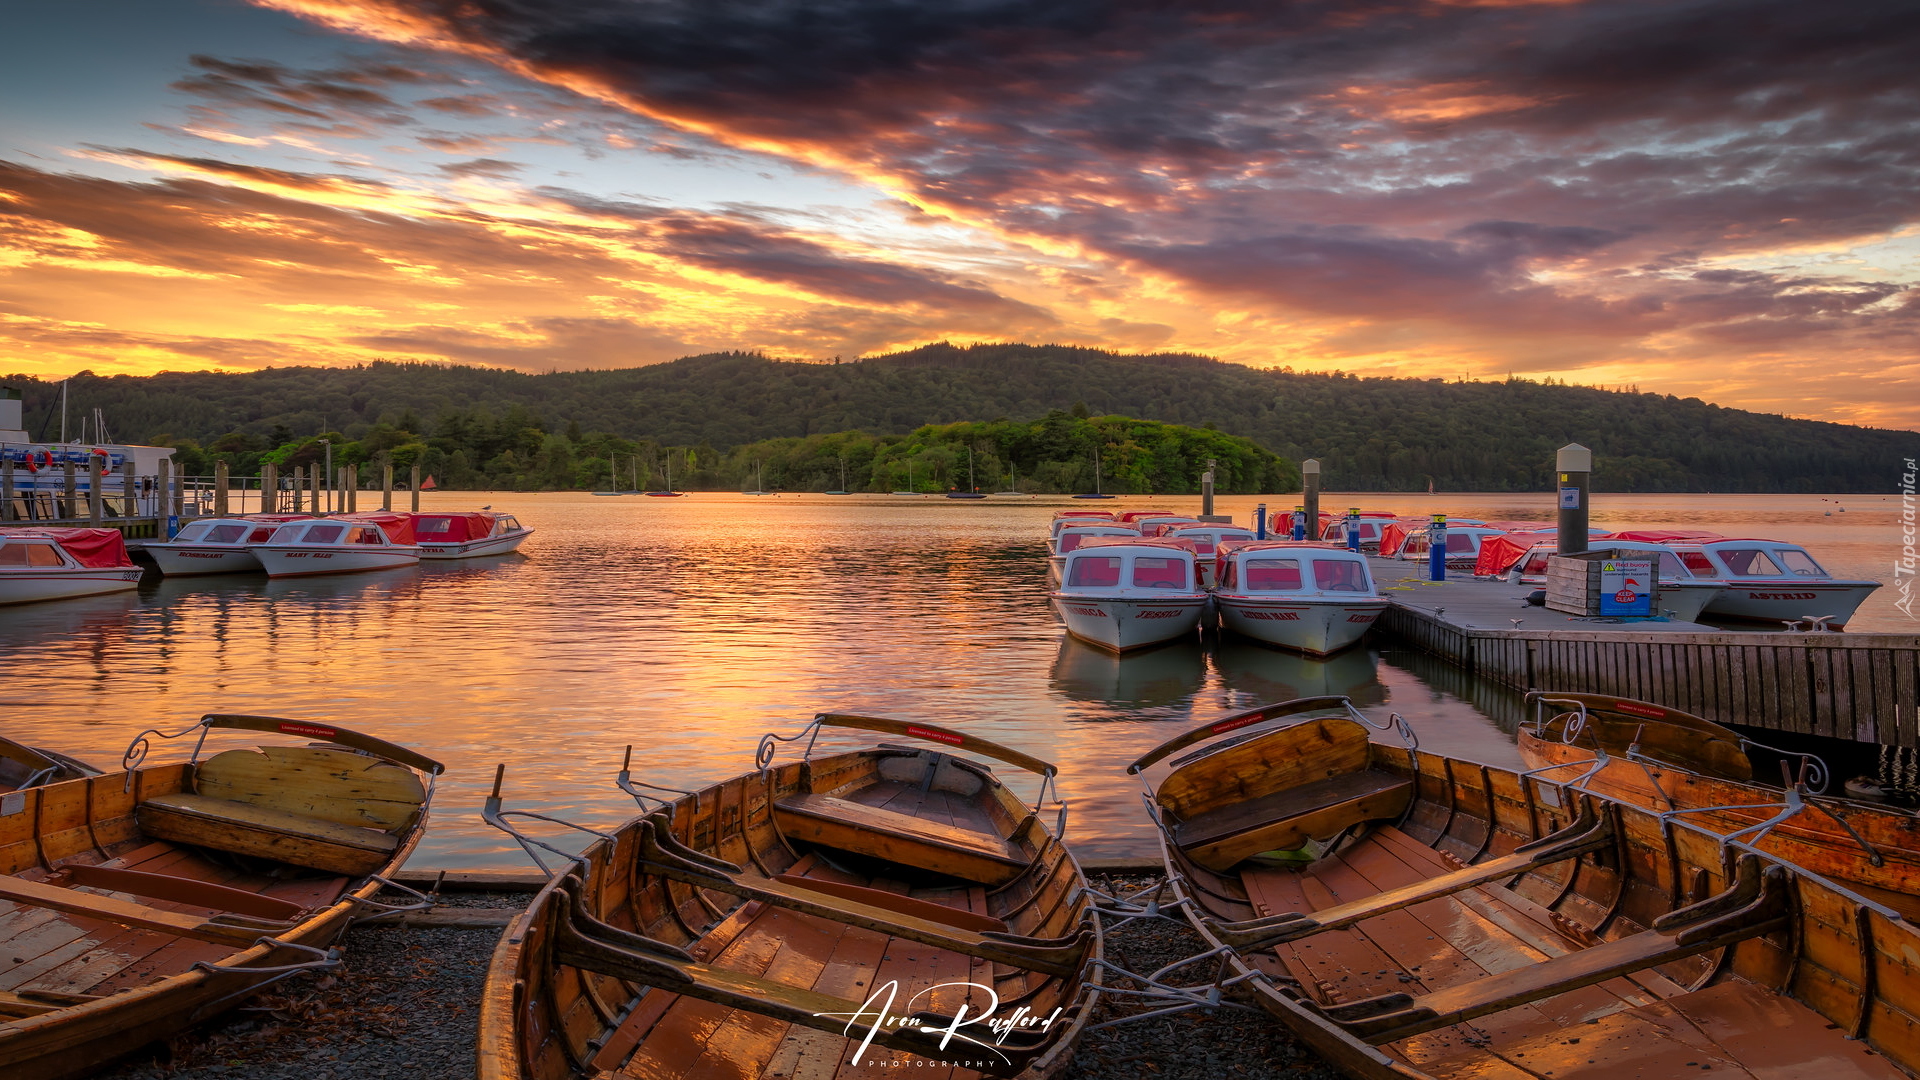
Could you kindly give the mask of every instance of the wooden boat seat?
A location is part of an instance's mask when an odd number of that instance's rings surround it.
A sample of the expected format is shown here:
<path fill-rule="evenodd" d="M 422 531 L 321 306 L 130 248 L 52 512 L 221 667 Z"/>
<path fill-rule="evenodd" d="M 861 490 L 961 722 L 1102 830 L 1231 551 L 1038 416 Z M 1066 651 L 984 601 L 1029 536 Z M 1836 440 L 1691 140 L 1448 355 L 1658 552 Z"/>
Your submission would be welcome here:
<path fill-rule="evenodd" d="M 690 884 L 1019 968 L 1067 977 L 1077 974 L 1095 935 L 1087 926 L 1061 938 L 1037 938 L 1008 933 L 1005 922 L 956 908 L 870 888 L 791 875 L 770 878 L 746 874 L 742 868 L 680 845 L 662 817 L 640 822 L 636 828 L 638 855 L 650 872 Z"/>
<path fill-rule="evenodd" d="M 293 927 L 291 922 L 254 919 L 246 916 L 224 915 L 212 919 L 159 909 L 105 895 L 0 874 L 0 899 L 168 935 L 243 947 L 252 945 L 260 936 L 281 933 Z"/>
<path fill-rule="evenodd" d="M 1205 917 L 1209 929 L 1224 943 L 1242 950 L 1260 949 L 1346 927 L 1377 916 L 1513 876 L 1550 863 L 1571 859 L 1614 843 L 1612 814 L 1594 812 L 1590 804 L 1578 819 L 1561 831 L 1522 846 L 1508 855 L 1349 902 L 1306 913 L 1296 911 L 1243 922 L 1224 922 Z"/>
<path fill-rule="evenodd" d="M 1360 769 L 1196 814 L 1180 823 L 1173 832 L 1175 842 L 1190 859 L 1207 868 L 1223 872 L 1250 856 L 1266 851 L 1295 849 L 1310 839 L 1324 838 L 1350 826 L 1370 820 L 1399 818 L 1411 801 L 1413 788 L 1409 780 L 1380 771 Z"/>
<path fill-rule="evenodd" d="M 1319 1009 L 1332 1021 L 1376 1046 L 1516 1007 L 1787 928 L 1791 917 L 1785 871 L 1775 865 L 1762 870 L 1758 859 L 1749 855 L 1741 858 L 1733 885 L 1719 895 L 1658 917 L 1651 929 L 1545 960 L 1419 996 L 1393 993 Z"/>
<path fill-rule="evenodd" d="M 1024 851 L 999 836 L 966 828 L 936 822 L 835 797 L 802 793 L 777 800 L 772 811 L 777 826 L 787 838 L 926 869 L 993 886 L 1007 884 L 1030 865 Z"/>
<path fill-rule="evenodd" d="M 330 747 L 269 746 L 256 750 L 228 750 L 195 767 L 194 792 L 150 797 L 138 806 L 139 825 L 150 836 L 352 876 L 374 873 L 385 866 L 420 813 L 427 793 L 414 771 L 367 755 Z"/>

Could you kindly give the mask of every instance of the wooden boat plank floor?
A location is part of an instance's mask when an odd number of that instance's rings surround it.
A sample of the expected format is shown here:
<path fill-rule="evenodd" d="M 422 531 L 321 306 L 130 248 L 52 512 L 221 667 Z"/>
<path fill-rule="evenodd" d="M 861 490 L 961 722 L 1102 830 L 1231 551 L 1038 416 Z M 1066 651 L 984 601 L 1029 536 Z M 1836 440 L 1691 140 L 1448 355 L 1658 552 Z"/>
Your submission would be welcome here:
<path fill-rule="evenodd" d="M 930 1080 L 958 1080 L 975 1074 L 941 1066 L 914 1065 L 912 1056 L 875 1045 L 859 1065 L 847 1063 L 848 1043 L 839 1037 L 708 1002 L 651 991 L 628 1025 L 606 1047 L 615 1054 L 638 1040 L 632 1055 L 612 1071 L 634 1080 L 724 1080 L 852 1080 L 900 1074 L 903 1066 Z M 942 990 L 906 1009 L 906 999 L 928 987 L 947 982 L 982 981 L 970 957 L 772 906 L 759 906 L 736 928 L 726 919 L 690 950 L 699 955 L 715 944 L 722 946 L 709 963 L 861 1003 L 888 979 L 900 981 L 893 1012 L 956 1009 L 963 1001 L 957 989 Z M 904 894 L 985 914 L 984 889 L 909 890 L 903 882 L 848 873 L 808 855 L 785 873 Z M 595 1062 L 609 1068 L 607 1052 Z"/>

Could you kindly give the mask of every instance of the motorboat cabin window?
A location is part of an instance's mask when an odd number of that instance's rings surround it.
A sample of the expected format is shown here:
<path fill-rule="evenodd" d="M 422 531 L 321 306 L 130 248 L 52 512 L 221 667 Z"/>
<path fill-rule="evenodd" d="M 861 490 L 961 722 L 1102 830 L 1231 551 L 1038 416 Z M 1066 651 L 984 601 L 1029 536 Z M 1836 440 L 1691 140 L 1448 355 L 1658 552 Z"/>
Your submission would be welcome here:
<path fill-rule="evenodd" d="M 58 552 L 52 545 L 11 543 L 0 546 L 0 567 L 58 567 L 64 565 Z"/>
<path fill-rule="evenodd" d="M 203 539 L 205 533 L 211 526 L 205 523 L 191 523 L 181 528 L 174 536 L 175 541 L 198 541 Z"/>
<path fill-rule="evenodd" d="M 224 544 L 238 542 L 247 531 L 246 526 L 232 523 L 222 523 L 211 526 L 201 538 L 207 542 Z"/>
<path fill-rule="evenodd" d="M 503 516 L 495 520 L 494 536 L 518 530 L 521 526 L 513 516 Z"/>
<path fill-rule="evenodd" d="M 1695 576 L 1713 577 L 1718 576 L 1718 570 L 1703 552 L 1696 551 L 1684 551 L 1679 553 L 1680 559 Z"/>
<path fill-rule="evenodd" d="M 357 526 L 349 529 L 344 543 L 351 544 L 380 544 L 384 542 L 384 535 L 378 527 L 366 526 Z"/>
<path fill-rule="evenodd" d="M 1188 565 L 1185 560 L 1173 557 L 1137 556 L 1134 562 L 1132 581 L 1133 587 L 1144 588 L 1185 590 L 1189 588 Z"/>
<path fill-rule="evenodd" d="M 1782 572 L 1763 549 L 1721 549 L 1715 553 L 1727 567 L 1730 574 L 1737 577 L 1780 576 Z"/>
<path fill-rule="evenodd" d="M 1069 587 L 1115 587 L 1119 585 L 1122 560 L 1118 557 L 1082 557 L 1074 561 Z"/>
<path fill-rule="evenodd" d="M 302 542 L 309 544 L 333 544 L 338 543 L 345 530 L 345 526 L 321 524 L 308 527 Z"/>
<path fill-rule="evenodd" d="M 1777 549 L 1772 554 L 1792 574 L 1808 577 L 1825 577 L 1830 576 L 1806 552 L 1795 549 Z"/>
<path fill-rule="evenodd" d="M 1449 532 L 1447 536 L 1446 550 L 1451 554 L 1471 554 L 1476 553 L 1479 539 L 1476 534 L 1456 533 Z"/>
<path fill-rule="evenodd" d="M 1343 591 L 1370 592 L 1364 565 L 1358 562 L 1345 559 L 1318 559 L 1313 562 L 1315 587 L 1323 591 Z"/>
<path fill-rule="evenodd" d="M 1061 536 L 1059 542 L 1059 551 L 1063 554 L 1077 548 L 1086 537 L 1082 534 L 1070 532 Z"/>
<path fill-rule="evenodd" d="M 1249 559 L 1244 562 L 1245 574 L 1245 588 L 1250 592 L 1295 591 L 1301 589 L 1303 582 L 1300 561 L 1296 559 Z"/>

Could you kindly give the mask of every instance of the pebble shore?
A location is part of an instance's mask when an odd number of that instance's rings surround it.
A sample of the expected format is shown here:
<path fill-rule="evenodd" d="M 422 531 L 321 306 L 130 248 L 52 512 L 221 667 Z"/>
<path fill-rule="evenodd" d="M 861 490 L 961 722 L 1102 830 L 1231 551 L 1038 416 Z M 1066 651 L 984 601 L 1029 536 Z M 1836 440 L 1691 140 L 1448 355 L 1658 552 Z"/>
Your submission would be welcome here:
<path fill-rule="evenodd" d="M 472 1080 L 479 996 L 497 933 L 487 930 L 362 925 L 348 932 L 343 966 L 335 972 L 282 984 L 215 1022 L 166 1045 L 152 1047 L 99 1076 L 100 1080 Z M 1064 1080 L 1272 1078 L 1330 1080 L 1340 1075 L 1293 1041 L 1283 1027 L 1262 1012 L 1225 1008 L 1149 1020 L 1089 1033 L 1078 1047 Z M 1109 932 L 1108 959 L 1129 971 L 1148 972 L 1201 950 L 1201 940 L 1183 924 L 1163 919 L 1134 921 Z M 519 908 L 528 900 L 525 894 L 469 893 L 442 895 L 441 907 Z M 1095 887 L 1120 895 L 1149 883 L 1147 878 L 1095 878 Z M 1095 1021 L 1155 1007 L 1117 1002 L 1109 995 Z M 1212 968 L 1195 965 L 1195 980 Z"/>

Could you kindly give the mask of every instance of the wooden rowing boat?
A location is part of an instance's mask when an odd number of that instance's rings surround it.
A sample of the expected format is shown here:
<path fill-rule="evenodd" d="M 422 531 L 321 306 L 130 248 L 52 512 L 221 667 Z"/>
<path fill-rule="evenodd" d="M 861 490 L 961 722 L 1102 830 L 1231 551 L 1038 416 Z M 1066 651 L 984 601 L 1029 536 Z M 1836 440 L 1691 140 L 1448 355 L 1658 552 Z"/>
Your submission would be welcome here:
<path fill-rule="evenodd" d="M 213 714 L 179 734 L 205 736 L 213 728 L 288 734 L 306 744 L 230 750 L 178 764 L 141 766 L 152 732 L 135 739 L 129 772 L 67 780 L 14 793 L 0 819 L 0 1014 L 0 1071 L 10 1080 L 38 1080 L 79 1075 L 212 1016 L 280 977 L 337 962 L 326 950 L 360 909 L 384 886 L 380 877 L 401 866 L 422 832 L 438 763 L 392 744 L 325 723 Z"/>
<path fill-rule="evenodd" d="M 79 760 L 57 752 L 38 748 L 0 737 L 0 794 L 60 781 L 99 774 L 99 770 Z"/>
<path fill-rule="evenodd" d="M 1152 790 L 1169 876 L 1191 922 L 1265 1007 L 1316 1051 L 1355 1078 L 1617 1080 L 1622 1077 L 1899 1078 L 1920 1066 L 1920 934 L 1899 913 L 1809 871 L 1707 831 L 1691 821 L 1529 775 L 1375 742 L 1344 699 L 1317 697 L 1250 711 L 1184 733 L 1134 762 L 1135 774 L 1191 746 Z M 1282 718 L 1291 724 L 1248 733 L 1254 725 Z"/>
<path fill-rule="evenodd" d="M 1527 695 L 1531 716 L 1516 733 L 1523 762 L 1548 778 L 1633 803 L 1654 812 L 1674 812 L 1712 832 L 1732 836 L 1835 881 L 1920 921 L 1920 818 L 1904 808 L 1816 794 L 1827 783 L 1826 766 L 1817 759 L 1764 748 L 1724 725 L 1656 704 L 1608 695 L 1533 692 Z M 1787 772 L 1784 783 L 1767 783 L 1767 773 Z"/>
<path fill-rule="evenodd" d="M 1057 834 L 1038 818 L 1054 766 L 969 734 L 927 724 L 833 714 L 814 723 L 932 740 L 941 750 L 885 745 L 761 769 L 664 803 L 593 843 L 545 887 L 506 932 L 491 961 L 481 1008 L 479 1074 L 482 1080 L 555 1080 L 572 1077 L 831 1077 L 1050 1075 L 1066 1062 L 1097 997 L 1102 940 L 1081 871 Z M 1041 775 L 1041 799 L 1029 807 L 964 753 L 998 759 Z M 488 818 L 511 830 L 499 808 L 498 782 Z M 913 1022 L 873 1025 L 878 1010 Z M 771 761 L 770 735 L 759 762 Z"/>

